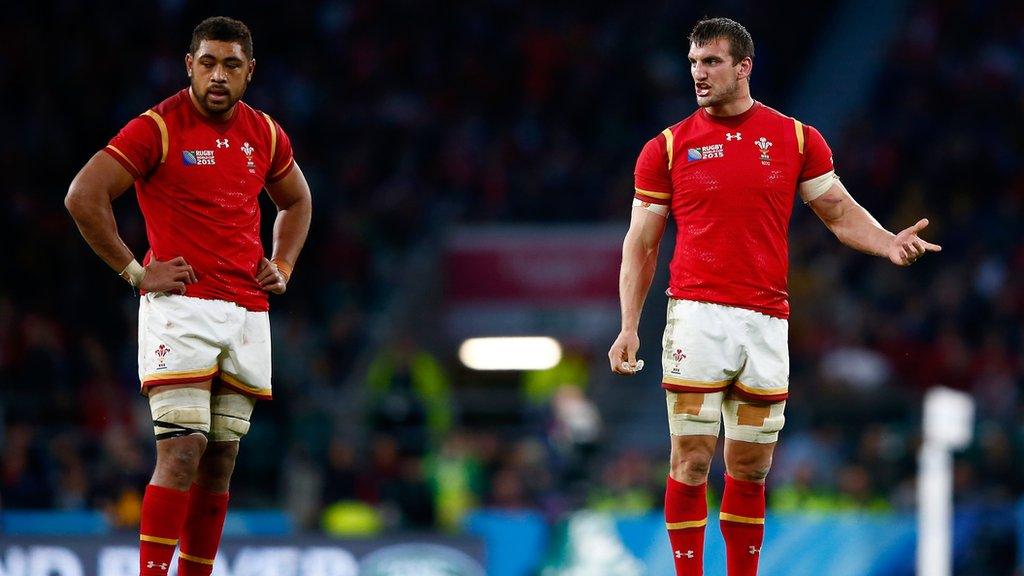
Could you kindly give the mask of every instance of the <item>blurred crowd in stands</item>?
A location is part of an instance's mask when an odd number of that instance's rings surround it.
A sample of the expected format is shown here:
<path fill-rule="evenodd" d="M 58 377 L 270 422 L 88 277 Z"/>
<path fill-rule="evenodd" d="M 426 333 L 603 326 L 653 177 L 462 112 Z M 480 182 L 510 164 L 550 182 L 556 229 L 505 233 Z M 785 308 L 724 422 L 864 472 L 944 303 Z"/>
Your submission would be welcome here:
<path fill-rule="evenodd" d="M 388 526 L 455 528 L 464 512 L 479 506 L 538 508 L 553 516 L 581 506 L 643 511 L 660 506 L 666 454 L 633 450 L 601 451 L 599 413 L 579 387 L 523 417 L 519 432 L 462 427 L 448 402 L 454 383 L 451 352 L 426 339 L 414 350 L 368 350 L 375 359 L 365 378 L 353 381 L 356 359 L 367 344 L 367 321 L 384 306 L 403 275 L 402 256 L 449 217 L 466 222 L 619 222 L 627 218 L 634 156 L 647 138 L 694 110 L 684 34 L 704 11 L 684 3 L 596 3 L 584 12 L 545 3 L 458 2 L 441 10 L 427 2 L 299 2 L 272 16 L 235 3 L 223 10 L 247 21 L 254 30 L 257 73 L 246 100 L 274 115 L 289 133 L 315 196 L 313 231 L 286 297 L 274 299 L 275 401 L 261 404 L 239 462 L 234 500 L 241 506 L 287 505 L 305 527 L 344 533 Z M 1000 506 L 1022 495 L 1024 344 L 1022 340 L 1024 243 L 1024 138 L 1024 7 L 1010 2 L 913 2 L 883 65 L 871 106 L 827 138 L 846 187 L 891 230 L 908 226 L 921 214 L 932 220 L 924 236 L 945 248 L 907 270 L 845 249 L 799 205 L 791 229 L 792 397 L 770 484 L 770 504 L 777 509 L 907 510 L 912 504 L 921 392 L 937 383 L 968 391 L 978 400 L 977 442 L 956 460 L 957 502 Z M 132 526 L 153 456 L 149 413 L 137 393 L 134 301 L 127 286 L 89 252 L 60 203 L 74 172 L 130 118 L 185 85 L 182 61 L 192 26 L 211 11 L 208 5 L 171 1 L 124 11 L 114 2 L 8 7 L 0 26 L 0 120 L 9 135 L 0 142 L 5 208 L 0 214 L 0 242 L 5 248 L 5 273 L 0 276 L 0 506 L 7 508 L 104 508 L 121 526 Z M 749 24 L 757 45 L 754 96 L 783 111 L 818 35 L 831 15 L 823 3 L 792 12 L 762 3 L 738 3 L 732 16 Z M 366 388 L 365 438 L 338 436 L 329 399 L 331 391 L 354 386 Z M 145 246 L 144 227 L 130 192 L 115 203 L 121 233 L 138 255 Z"/>

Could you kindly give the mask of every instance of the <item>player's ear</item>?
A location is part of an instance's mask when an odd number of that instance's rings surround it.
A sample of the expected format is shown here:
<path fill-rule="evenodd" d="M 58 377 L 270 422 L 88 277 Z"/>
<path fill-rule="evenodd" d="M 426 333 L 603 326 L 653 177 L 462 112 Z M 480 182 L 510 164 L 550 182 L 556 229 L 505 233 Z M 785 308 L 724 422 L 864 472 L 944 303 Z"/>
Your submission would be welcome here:
<path fill-rule="evenodd" d="M 248 60 L 248 72 L 246 81 L 251 83 L 253 73 L 254 73 L 256 63 L 254 58 Z"/>
<path fill-rule="evenodd" d="M 185 56 L 185 62 L 187 76 L 191 78 L 192 74 L 193 57 L 191 53 L 187 53 Z"/>
<path fill-rule="evenodd" d="M 738 64 L 739 68 L 738 73 L 738 78 L 740 79 L 747 78 L 751 75 L 753 63 L 752 64 L 752 60 L 749 56 L 742 59 Z"/>

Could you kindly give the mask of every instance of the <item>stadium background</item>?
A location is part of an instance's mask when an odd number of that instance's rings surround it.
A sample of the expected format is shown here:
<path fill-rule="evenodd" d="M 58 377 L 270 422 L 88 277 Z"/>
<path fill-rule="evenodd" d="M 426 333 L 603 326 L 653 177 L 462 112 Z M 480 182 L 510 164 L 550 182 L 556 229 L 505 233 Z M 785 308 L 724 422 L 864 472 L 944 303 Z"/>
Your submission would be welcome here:
<path fill-rule="evenodd" d="M 1024 206 L 1024 8 L 1013 2 L 819 2 L 782 7 L 766 2 L 517 3 L 513 2 L 192 2 L 170 0 L 149 4 L 48 2 L 7 5 L 0 26 L 0 104 L 4 266 L 0 281 L 0 542 L 75 529 L 72 518 L 91 517 L 99 534 L 130 535 L 153 460 L 152 433 L 135 374 L 135 303 L 128 288 L 88 250 L 60 202 L 75 171 L 130 118 L 186 84 L 181 61 L 193 26 L 206 15 L 225 14 L 245 20 L 254 31 L 257 71 L 246 101 L 273 114 L 289 133 L 314 193 L 313 230 L 286 296 L 273 301 L 275 401 L 258 406 L 251 435 L 243 443 L 232 493 L 232 509 L 279 510 L 285 537 L 484 536 L 490 571 L 501 552 L 485 534 L 537 527 L 519 573 L 643 573 L 631 560 L 582 569 L 573 542 L 613 518 L 630 551 L 625 521 L 657 518 L 668 450 L 656 368 L 634 380 L 612 379 L 603 356 L 617 329 L 615 287 L 618 247 L 628 219 L 633 162 L 644 141 L 695 108 L 685 57 L 685 33 L 702 14 L 731 16 L 749 26 L 758 48 L 752 84 L 754 97 L 821 129 L 834 150 L 837 170 L 855 197 L 892 230 L 929 216 L 927 237 L 945 248 L 906 271 L 841 247 L 804 207 L 797 206 L 791 230 L 792 398 L 769 486 L 769 502 L 782 532 L 812 517 L 819 531 L 798 540 L 805 555 L 846 534 L 838 525 L 898 531 L 911 526 L 922 391 L 938 384 L 968 391 L 979 406 L 974 443 L 955 459 L 956 575 L 1013 574 L 1021 555 L 1022 446 Z M 479 373 L 463 367 L 455 354 L 461 338 L 498 332 L 555 335 L 565 347 L 563 363 L 546 373 Z M 664 277 L 655 281 L 642 328 L 642 356 L 657 367 Z M 122 235 L 138 255 L 145 247 L 144 227 L 131 193 L 115 204 Z M 864 574 L 909 574 L 913 547 L 868 570 Z M 529 281 L 487 281 L 510 266 Z M 12 566 L 10 548 L 0 547 L 0 566 Z M 712 472 L 713 498 L 723 470 Z"/>

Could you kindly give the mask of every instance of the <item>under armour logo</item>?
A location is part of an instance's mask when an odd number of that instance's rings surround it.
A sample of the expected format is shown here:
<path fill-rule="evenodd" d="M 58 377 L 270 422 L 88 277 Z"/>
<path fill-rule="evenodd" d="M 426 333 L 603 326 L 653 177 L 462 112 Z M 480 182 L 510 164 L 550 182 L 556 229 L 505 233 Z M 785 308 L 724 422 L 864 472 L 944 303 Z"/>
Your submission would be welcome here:
<path fill-rule="evenodd" d="M 727 141 L 729 141 L 738 140 L 736 141 L 742 140 L 740 131 L 736 133 L 727 133 L 726 135 Z"/>
<path fill-rule="evenodd" d="M 688 559 L 692 559 L 695 555 L 693 550 L 688 550 L 684 553 L 679 550 L 675 550 L 674 553 L 676 558 L 682 558 L 684 557 Z"/>
<path fill-rule="evenodd" d="M 748 551 L 750 555 L 755 555 L 759 553 L 761 549 L 754 547 L 756 546 L 749 546 Z"/>
<path fill-rule="evenodd" d="M 161 570 L 166 571 L 168 568 L 168 563 L 161 563 L 157 564 L 153 561 L 149 561 L 146 566 L 149 568 L 159 567 Z"/>
<path fill-rule="evenodd" d="M 216 147 L 219 148 L 228 148 L 229 146 L 229 139 L 225 138 L 226 139 L 216 139 Z"/>

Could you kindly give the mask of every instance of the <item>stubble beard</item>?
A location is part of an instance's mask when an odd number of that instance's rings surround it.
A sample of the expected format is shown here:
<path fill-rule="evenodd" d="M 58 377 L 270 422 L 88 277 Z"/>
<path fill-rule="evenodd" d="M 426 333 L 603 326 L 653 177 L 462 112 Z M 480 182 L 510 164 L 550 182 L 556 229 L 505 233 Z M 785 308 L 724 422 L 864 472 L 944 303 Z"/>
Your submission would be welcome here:
<path fill-rule="evenodd" d="M 240 100 L 246 89 L 248 82 L 244 84 L 240 93 L 236 96 L 231 93 L 231 89 L 227 86 L 227 100 L 222 104 L 217 104 L 210 101 L 208 88 L 204 90 L 193 81 L 192 84 L 192 89 L 200 106 L 211 116 L 223 116 L 229 113 L 235 104 Z"/>
<path fill-rule="evenodd" d="M 697 96 L 697 105 L 704 108 L 727 104 L 735 100 L 739 91 L 738 80 L 734 80 L 731 84 L 725 86 L 723 90 L 717 95 L 713 94 L 703 98 Z"/>

